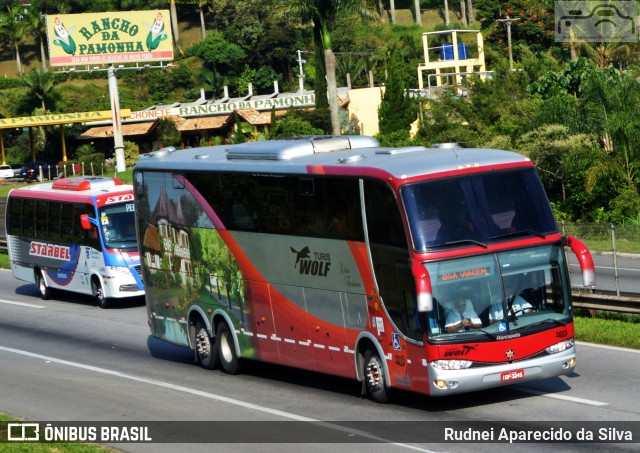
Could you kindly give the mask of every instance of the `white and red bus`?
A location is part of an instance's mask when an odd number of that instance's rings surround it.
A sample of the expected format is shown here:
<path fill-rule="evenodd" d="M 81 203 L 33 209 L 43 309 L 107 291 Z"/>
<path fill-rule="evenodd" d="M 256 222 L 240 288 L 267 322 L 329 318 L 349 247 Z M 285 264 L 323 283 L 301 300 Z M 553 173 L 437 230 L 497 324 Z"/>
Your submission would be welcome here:
<path fill-rule="evenodd" d="M 135 225 L 133 193 L 131 185 L 124 185 L 118 178 L 80 177 L 56 180 L 55 182 L 14 189 L 9 193 L 6 220 L 7 242 L 11 268 L 14 278 L 37 284 L 42 299 L 50 299 L 53 290 L 63 290 L 96 296 L 99 307 L 107 309 L 112 299 L 144 295 Z"/>
<path fill-rule="evenodd" d="M 532 161 L 518 154 L 499 150 L 438 147 L 380 148 L 375 140 L 365 137 L 317 137 L 180 150 L 166 148 L 140 158 L 134 170 L 134 192 L 149 324 L 154 337 L 192 348 L 202 366 L 236 374 L 242 359 L 252 359 L 363 380 L 371 398 L 384 403 L 393 387 L 439 396 L 570 374 L 576 365 L 570 284 L 565 245 L 577 253 L 586 286 L 596 282 L 590 253 L 578 239 L 561 236 Z"/>

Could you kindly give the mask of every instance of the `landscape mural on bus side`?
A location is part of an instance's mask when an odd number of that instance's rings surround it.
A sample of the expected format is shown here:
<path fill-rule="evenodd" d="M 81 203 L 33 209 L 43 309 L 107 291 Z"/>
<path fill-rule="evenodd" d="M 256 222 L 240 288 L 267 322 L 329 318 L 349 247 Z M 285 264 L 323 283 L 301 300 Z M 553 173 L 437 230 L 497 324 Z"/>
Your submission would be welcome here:
<path fill-rule="evenodd" d="M 195 303 L 207 310 L 222 306 L 229 308 L 228 313 L 236 316 L 235 322 L 242 318 L 241 309 L 244 305 L 245 295 L 243 274 L 238 263 L 226 245 L 207 214 L 191 193 L 173 179 L 168 185 L 158 178 L 146 178 L 145 183 L 148 196 L 141 199 L 138 208 L 140 218 L 141 250 L 145 266 L 145 289 L 153 305 L 147 307 L 153 335 L 175 344 L 188 345 L 188 323 L 186 317 L 190 306 Z M 190 228 L 186 225 L 197 225 Z M 148 187 L 155 184 L 159 186 Z"/>

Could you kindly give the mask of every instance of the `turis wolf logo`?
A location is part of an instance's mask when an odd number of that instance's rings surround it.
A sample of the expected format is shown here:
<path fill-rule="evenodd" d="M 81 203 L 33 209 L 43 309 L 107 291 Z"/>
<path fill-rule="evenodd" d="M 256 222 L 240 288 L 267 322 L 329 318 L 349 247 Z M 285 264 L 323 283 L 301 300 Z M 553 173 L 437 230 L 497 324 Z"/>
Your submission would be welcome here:
<path fill-rule="evenodd" d="M 305 259 L 310 259 L 310 250 L 308 246 L 305 246 L 302 250 L 298 251 L 297 251 L 292 247 L 290 247 L 291 251 L 296 254 L 296 261 L 294 267 L 295 268 L 296 268 L 300 260 Z"/>

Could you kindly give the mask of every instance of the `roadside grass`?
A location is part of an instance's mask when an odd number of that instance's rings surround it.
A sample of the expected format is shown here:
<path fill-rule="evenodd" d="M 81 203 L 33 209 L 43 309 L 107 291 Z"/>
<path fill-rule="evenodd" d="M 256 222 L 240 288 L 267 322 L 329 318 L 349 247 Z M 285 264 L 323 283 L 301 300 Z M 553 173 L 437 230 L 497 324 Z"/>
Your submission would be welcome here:
<path fill-rule="evenodd" d="M 636 349 L 640 349 L 640 322 L 632 322 L 614 319 L 609 319 L 605 316 L 594 318 L 578 316 L 574 317 L 575 327 L 575 336 L 576 340 L 585 342 L 609 345 Z"/>
<path fill-rule="evenodd" d="M 623 238 L 616 238 L 616 251 L 622 253 L 629 253 L 640 254 L 640 241 Z M 610 238 L 602 239 L 580 238 L 590 250 L 595 251 L 612 252 L 612 243 Z"/>
<path fill-rule="evenodd" d="M 114 450 L 98 444 L 87 444 L 71 442 L 54 442 L 50 443 L 40 442 L 34 443 L 28 442 L 6 443 L 3 441 L 7 439 L 6 425 L 3 422 L 25 422 L 22 420 L 0 413 L 0 441 L 0 453 L 12 453 L 16 452 L 23 453 L 58 453 L 62 452 L 69 453 L 101 453 L 116 452 Z"/>

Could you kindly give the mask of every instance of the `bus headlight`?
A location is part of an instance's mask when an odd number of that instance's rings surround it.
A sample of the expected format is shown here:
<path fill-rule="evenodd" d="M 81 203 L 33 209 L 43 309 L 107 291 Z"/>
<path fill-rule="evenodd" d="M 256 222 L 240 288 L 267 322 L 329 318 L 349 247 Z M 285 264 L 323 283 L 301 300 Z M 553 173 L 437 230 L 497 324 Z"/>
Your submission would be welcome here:
<path fill-rule="evenodd" d="M 550 354 L 553 354 L 562 352 L 573 347 L 574 345 L 574 340 L 572 337 L 571 339 L 565 340 L 555 344 L 546 348 L 546 352 Z"/>
<path fill-rule="evenodd" d="M 430 363 L 432 367 L 442 370 L 454 370 L 467 369 L 472 365 L 473 361 L 461 360 L 437 360 Z"/>

